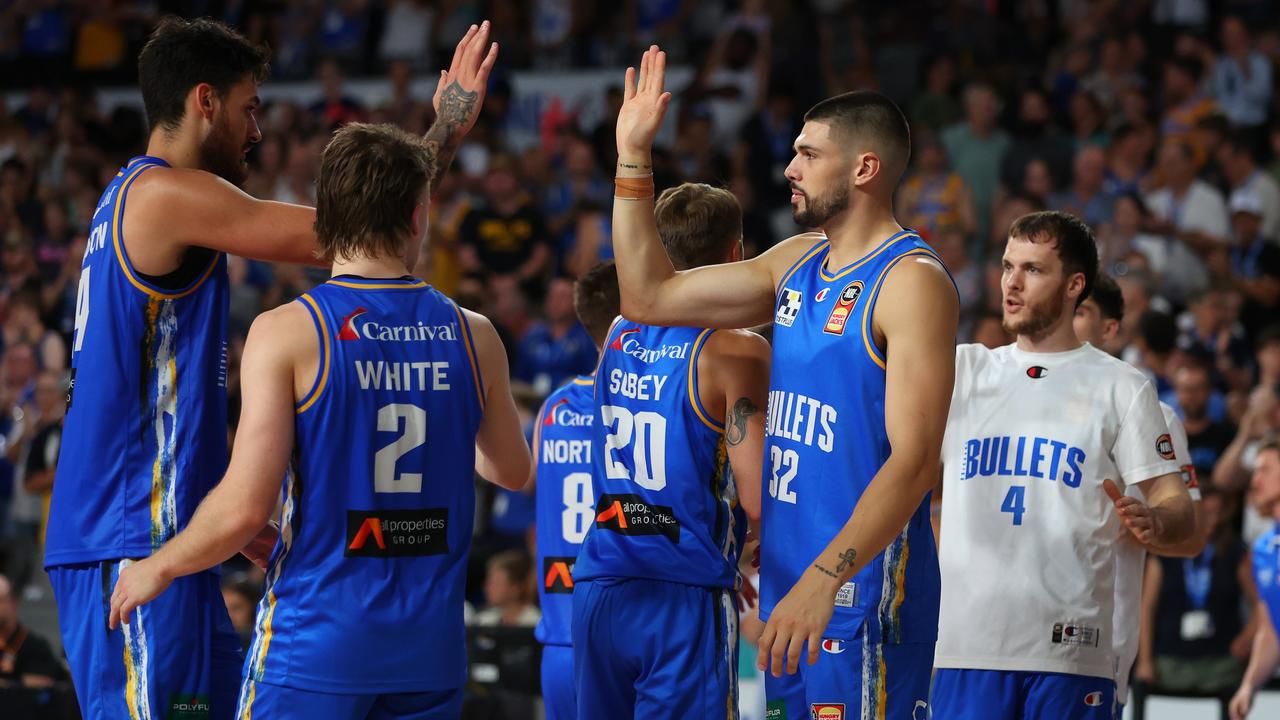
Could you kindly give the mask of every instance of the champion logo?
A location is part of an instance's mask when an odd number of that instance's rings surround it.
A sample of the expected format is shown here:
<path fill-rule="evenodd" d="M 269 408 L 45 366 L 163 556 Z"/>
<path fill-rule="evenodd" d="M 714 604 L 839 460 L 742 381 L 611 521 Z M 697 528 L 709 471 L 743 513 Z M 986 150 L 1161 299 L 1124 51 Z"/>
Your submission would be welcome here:
<path fill-rule="evenodd" d="M 1086 695 L 1084 699 L 1084 704 L 1089 707 L 1100 707 L 1103 703 L 1103 693 L 1099 691 L 1094 691 Z"/>
<path fill-rule="evenodd" d="M 821 288 L 815 296 L 815 301 L 821 303 L 828 297 L 830 292 L 829 288 Z"/>
<path fill-rule="evenodd" d="M 1047 367 L 1039 366 L 1032 366 L 1027 369 L 1026 373 L 1029 378 L 1036 379 L 1044 378 L 1048 373 Z"/>
<path fill-rule="evenodd" d="M 359 307 L 344 317 L 341 323 L 338 335 L 338 340 L 357 340 L 361 338 L 355 326 L 355 319 L 367 312 L 367 308 Z"/>
<path fill-rule="evenodd" d="M 821 644 L 822 651 L 832 654 L 842 654 L 846 649 L 843 642 L 839 640 L 828 639 L 824 639 Z"/>

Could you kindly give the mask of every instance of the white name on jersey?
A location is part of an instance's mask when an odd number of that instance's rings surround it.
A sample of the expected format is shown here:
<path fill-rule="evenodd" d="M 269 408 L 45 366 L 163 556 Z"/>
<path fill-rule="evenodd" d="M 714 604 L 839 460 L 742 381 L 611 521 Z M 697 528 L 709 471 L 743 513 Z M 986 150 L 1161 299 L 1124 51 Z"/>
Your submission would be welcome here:
<path fill-rule="evenodd" d="M 450 384 L 447 375 L 450 366 L 448 361 L 398 362 L 374 361 L 354 361 L 359 383 L 362 390 L 418 391 L 437 390 L 450 390 Z"/>
<path fill-rule="evenodd" d="M 611 371 L 609 381 L 609 393 L 620 394 L 627 398 L 639 400 L 659 400 L 663 387 L 668 379 L 666 375 L 643 375 L 626 372 L 616 368 Z"/>

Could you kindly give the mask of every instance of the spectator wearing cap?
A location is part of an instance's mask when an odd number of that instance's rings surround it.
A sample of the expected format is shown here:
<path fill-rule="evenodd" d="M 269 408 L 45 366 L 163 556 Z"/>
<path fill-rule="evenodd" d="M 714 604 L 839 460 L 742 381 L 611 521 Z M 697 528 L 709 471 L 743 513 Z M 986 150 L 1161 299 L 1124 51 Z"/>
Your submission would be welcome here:
<path fill-rule="evenodd" d="M 1273 93 L 1271 64 L 1264 55 L 1255 48 L 1250 32 L 1240 17 L 1229 16 L 1223 20 L 1221 27 L 1222 55 L 1217 61 L 1212 76 L 1214 97 L 1233 125 L 1246 131 L 1254 142 L 1259 142 L 1266 123 L 1269 106 Z"/>
<path fill-rule="evenodd" d="M 1250 190 L 1238 190 L 1232 194 L 1230 205 L 1234 242 L 1229 253 L 1229 270 L 1232 280 L 1244 295 L 1244 304 L 1241 310 L 1241 321 L 1250 337 L 1256 337 L 1261 330 L 1280 316 L 1280 247 L 1261 235 L 1264 209 L 1261 199 Z"/>
<path fill-rule="evenodd" d="M 1225 178 L 1231 186 L 1233 201 L 1239 192 L 1251 195 L 1250 206 L 1256 208 L 1261 218 L 1260 236 L 1273 243 L 1280 243 L 1280 182 L 1262 170 L 1256 161 L 1254 151 L 1244 134 L 1236 133 L 1226 138 L 1216 153 L 1218 163 Z"/>

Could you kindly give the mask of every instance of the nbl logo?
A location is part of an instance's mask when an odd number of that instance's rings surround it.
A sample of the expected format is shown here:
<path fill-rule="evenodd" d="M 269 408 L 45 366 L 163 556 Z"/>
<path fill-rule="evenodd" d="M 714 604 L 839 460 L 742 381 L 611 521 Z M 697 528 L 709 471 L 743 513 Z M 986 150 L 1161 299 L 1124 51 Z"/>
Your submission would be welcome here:
<path fill-rule="evenodd" d="M 1166 433 L 1158 437 L 1156 443 L 1156 448 L 1159 455 L 1163 458 L 1169 460 L 1175 459 L 1175 452 L 1171 436 Z"/>

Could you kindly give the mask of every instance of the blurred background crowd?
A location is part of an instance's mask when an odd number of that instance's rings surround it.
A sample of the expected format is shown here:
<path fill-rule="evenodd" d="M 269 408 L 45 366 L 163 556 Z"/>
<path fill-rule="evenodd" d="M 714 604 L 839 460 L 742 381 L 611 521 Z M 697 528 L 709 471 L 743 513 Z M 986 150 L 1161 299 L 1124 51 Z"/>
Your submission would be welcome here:
<path fill-rule="evenodd" d="M 143 0 L 0 0 L 0 619 L 0 648 L 13 648 L 24 612 L 27 666 L 0 658 L 0 685 L 63 682 L 47 586 L 39 569 L 43 529 L 54 476 L 81 258 L 100 192 L 121 165 L 146 147 L 146 125 L 136 87 L 136 53 L 163 14 L 219 17 L 272 49 L 272 78 L 262 87 L 262 141 L 250 155 L 253 171 L 244 189 L 256 197 L 311 204 L 319 153 L 333 129 L 349 120 L 392 122 L 419 133 L 431 123 L 435 77 L 468 25 L 488 17 L 502 49 L 482 117 L 433 197 L 429 248 L 416 271 L 463 304 L 493 318 L 506 344 L 522 409 L 530 420 L 544 397 L 573 374 L 591 372 L 597 352 L 572 313 L 572 279 L 610 253 L 614 118 L 621 101 L 621 69 L 652 41 L 669 51 L 676 109 L 654 158 L 658 187 L 696 180 L 729 188 L 741 202 L 749 256 L 795 232 L 784 173 L 804 110 L 821 97 L 853 89 L 877 89 L 898 101 L 912 123 L 914 158 L 897 200 L 898 217 L 937 248 L 957 280 L 963 302 L 959 342 L 1007 343 L 1000 321 L 999 256 L 1010 220 L 1035 209 L 1059 209 L 1081 215 L 1097 233 L 1104 268 L 1122 287 L 1127 309 L 1119 334 L 1107 349 L 1147 372 L 1186 423 L 1199 482 L 1217 505 L 1212 554 L 1196 568 L 1211 567 L 1215 636 L 1186 642 L 1170 622 L 1187 604 L 1182 561 L 1164 561 L 1152 606 L 1153 645 L 1137 668 L 1141 687 L 1211 695 L 1235 688 L 1248 648 L 1246 546 L 1266 526 L 1247 509 L 1248 480 L 1257 440 L 1280 427 L 1280 233 L 1280 13 L 1268 0 L 806 0 Z M 469 594 L 477 626 L 530 626 L 538 619 L 530 560 L 533 496 L 481 486 Z M 255 314 L 291 299 L 325 277 L 317 270 L 232 259 L 232 419 L 237 415 L 235 369 L 244 333 Z M 226 599 L 238 626 L 247 634 L 259 590 L 249 565 L 232 563 L 226 574 Z"/>

